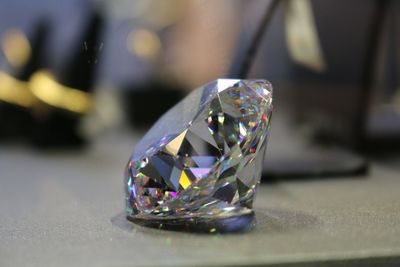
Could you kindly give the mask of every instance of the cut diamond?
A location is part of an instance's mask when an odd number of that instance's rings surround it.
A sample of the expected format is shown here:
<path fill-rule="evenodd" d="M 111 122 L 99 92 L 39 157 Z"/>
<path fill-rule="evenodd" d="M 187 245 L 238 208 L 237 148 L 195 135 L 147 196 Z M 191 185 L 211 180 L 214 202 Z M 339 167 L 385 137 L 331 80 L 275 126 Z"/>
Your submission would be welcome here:
<path fill-rule="evenodd" d="M 147 220 L 210 218 L 226 218 L 251 213 L 252 204 L 260 178 L 272 110 L 272 85 L 264 80 L 251 80 L 219 79 L 197 89 L 160 118 L 139 143 L 129 161 L 126 170 L 126 200 L 128 217 Z"/>

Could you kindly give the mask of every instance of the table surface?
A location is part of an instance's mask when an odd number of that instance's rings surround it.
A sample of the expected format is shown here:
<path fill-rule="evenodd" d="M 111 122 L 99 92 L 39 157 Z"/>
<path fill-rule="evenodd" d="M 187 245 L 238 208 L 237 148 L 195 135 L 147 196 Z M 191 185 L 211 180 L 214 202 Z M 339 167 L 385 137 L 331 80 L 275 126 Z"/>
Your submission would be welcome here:
<path fill-rule="evenodd" d="M 140 227 L 126 221 L 124 217 L 123 168 L 138 136 L 126 131 L 101 135 L 88 150 L 73 152 L 39 152 L 19 145 L 0 145 L 0 266 L 204 266 L 236 266 L 347 266 L 400 265 L 400 163 L 373 163 L 370 175 L 366 177 L 349 177 L 281 182 L 261 185 L 255 204 L 257 224 L 252 231 L 238 234 L 216 235 L 203 235 L 165 231 Z"/>

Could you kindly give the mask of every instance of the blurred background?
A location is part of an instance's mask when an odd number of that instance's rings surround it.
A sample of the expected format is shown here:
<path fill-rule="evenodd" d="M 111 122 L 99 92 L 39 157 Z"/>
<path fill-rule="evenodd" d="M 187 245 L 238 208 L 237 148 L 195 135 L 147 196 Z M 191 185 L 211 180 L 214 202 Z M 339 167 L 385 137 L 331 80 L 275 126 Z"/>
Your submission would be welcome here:
<path fill-rule="evenodd" d="M 272 7 L 270 1 L 183 1 L 173 0 L 161 1 L 77 1 L 15 1 L 1 0 L 0 28 L 1 44 L 0 142 L 5 143 L 21 143 L 38 148 L 82 148 L 91 143 L 91 139 L 113 129 L 130 127 L 135 131 L 144 131 L 164 112 L 192 90 L 219 77 L 265 78 L 271 81 L 275 88 L 275 128 L 285 134 L 277 134 L 271 146 L 270 172 L 277 176 L 282 174 L 307 175 L 311 172 L 341 173 L 356 172 L 365 173 L 367 163 L 363 158 L 366 152 L 392 153 L 398 150 L 400 126 L 399 107 L 399 37 L 398 20 L 399 6 L 396 1 L 353 1 L 349 3 L 337 3 L 333 1 L 283 1 Z M 262 32 L 261 40 L 244 77 L 240 77 L 238 71 L 260 25 L 267 12 L 270 7 L 271 17 Z M 294 165 L 291 174 L 279 168 L 283 161 L 285 166 Z M 317 159 L 323 167 L 311 170 Z M 320 149 L 326 157 L 321 161 Z M 305 164 L 297 164 L 302 159 Z"/>
<path fill-rule="evenodd" d="M 168 108 L 193 89 L 216 78 L 236 75 L 230 71 L 242 63 L 234 61 L 244 53 L 269 4 L 262 1 L 220 1 L 213 3 L 206 1 L 75 1 L 11 1 L 3 0 L 0 28 L 2 51 L 1 55 L 2 87 L 2 138 L 14 140 L 16 136 L 31 137 L 38 146 L 70 146 L 99 133 L 127 122 L 135 128 L 142 128 L 150 125 Z M 276 88 L 277 100 L 278 109 L 295 111 L 290 115 L 293 124 L 303 124 L 308 133 L 325 141 L 341 143 L 357 149 L 367 148 L 366 138 L 373 137 L 379 139 L 385 134 L 396 136 L 398 117 L 396 111 L 398 80 L 398 5 L 395 1 L 376 1 L 340 3 L 315 1 L 285 2 L 273 10 L 272 20 L 267 25 L 262 43 L 247 76 L 266 78 L 272 81 Z M 38 82 L 38 89 L 11 90 L 9 83 L 16 82 Z M 48 76 L 63 89 L 51 90 L 45 81 Z M 51 140 L 45 137 L 48 130 L 53 131 Z M 63 118 L 69 122 L 68 126 L 62 123 Z"/>
<path fill-rule="evenodd" d="M 166 111 L 194 89 L 217 78 L 260 78 L 270 80 L 274 87 L 274 111 L 271 134 L 263 171 L 262 184 L 281 182 L 356 178 L 365 183 L 374 175 L 372 166 L 377 163 L 388 165 L 399 177 L 400 134 L 400 2 L 393 0 L 361 0 L 345 1 L 323 0 L 288 0 L 274 1 L 252 0 L 111 0 L 0 0 L 0 189 L 4 210 L 9 212 L 7 196 L 21 189 L 28 196 L 37 189 L 32 184 L 44 179 L 74 179 L 73 188 L 82 195 L 101 194 L 107 192 L 104 187 L 114 188 L 122 203 L 122 174 L 124 166 L 135 144 L 151 125 Z M 20 181 L 26 172 L 36 177 L 31 181 Z M 95 176 L 98 188 L 89 190 Z"/>

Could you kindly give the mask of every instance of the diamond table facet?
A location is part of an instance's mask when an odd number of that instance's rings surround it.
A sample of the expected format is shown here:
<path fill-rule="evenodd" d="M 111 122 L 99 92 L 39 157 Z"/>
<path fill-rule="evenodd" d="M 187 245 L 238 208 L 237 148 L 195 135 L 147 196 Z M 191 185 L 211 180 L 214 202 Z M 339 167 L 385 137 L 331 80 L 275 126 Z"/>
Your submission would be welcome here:
<path fill-rule="evenodd" d="M 138 144 L 127 165 L 125 185 L 128 218 L 138 223 L 151 225 L 160 222 L 169 222 L 175 225 L 185 224 L 185 226 L 218 220 L 224 224 L 233 217 L 249 217 L 258 184 L 260 180 L 262 165 L 269 129 L 272 107 L 272 85 L 264 80 L 252 80 L 218 79 L 196 90 L 161 117 Z"/>

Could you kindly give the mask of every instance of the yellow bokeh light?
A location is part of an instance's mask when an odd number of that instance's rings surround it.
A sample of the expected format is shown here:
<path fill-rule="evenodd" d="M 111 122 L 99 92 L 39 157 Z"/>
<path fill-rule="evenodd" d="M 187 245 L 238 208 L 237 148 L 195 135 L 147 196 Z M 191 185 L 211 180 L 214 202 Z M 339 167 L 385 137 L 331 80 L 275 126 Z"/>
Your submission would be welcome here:
<path fill-rule="evenodd" d="M 12 104 L 23 107 L 28 108 L 32 107 L 35 104 L 36 100 L 30 91 L 27 82 L 22 81 L 18 80 L 6 73 L 0 71 L 0 101 L 6 102 Z"/>
<path fill-rule="evenodd" d="M 30 80 L 30 88 L 35 97 L 41 101 L 49 105 L 59 108 L 67 110 L 72 112 L 84 114 L 90 110 L 92 106 L 92 99 L 90 94 L 76 89 L 64 86 L 58 83 L 50 73 L 45 71 L 39 71 L 34 74 Z"/>
<path fill-rule="evenodd" d="M 139 29 L 131 32 L 127 39 L 127 48 L 132 54 L 142 58 L 149 59 L 154 59 L 160 54 L 161 48 L 161 43 L 160 39 L 155 32 L 149 30 L 143 29 Z"/>
<path fill-rule="evenodd" d="M 1 46 L 4 54 L 7 60 L 13 67 L 17 68 L 21 67 L 26 64 L 31 55 L 31 47 L 29 42 L 25 34 L 21 30 L 12 29 L 5 33 L 5 34 L 1 41 Z"/>

